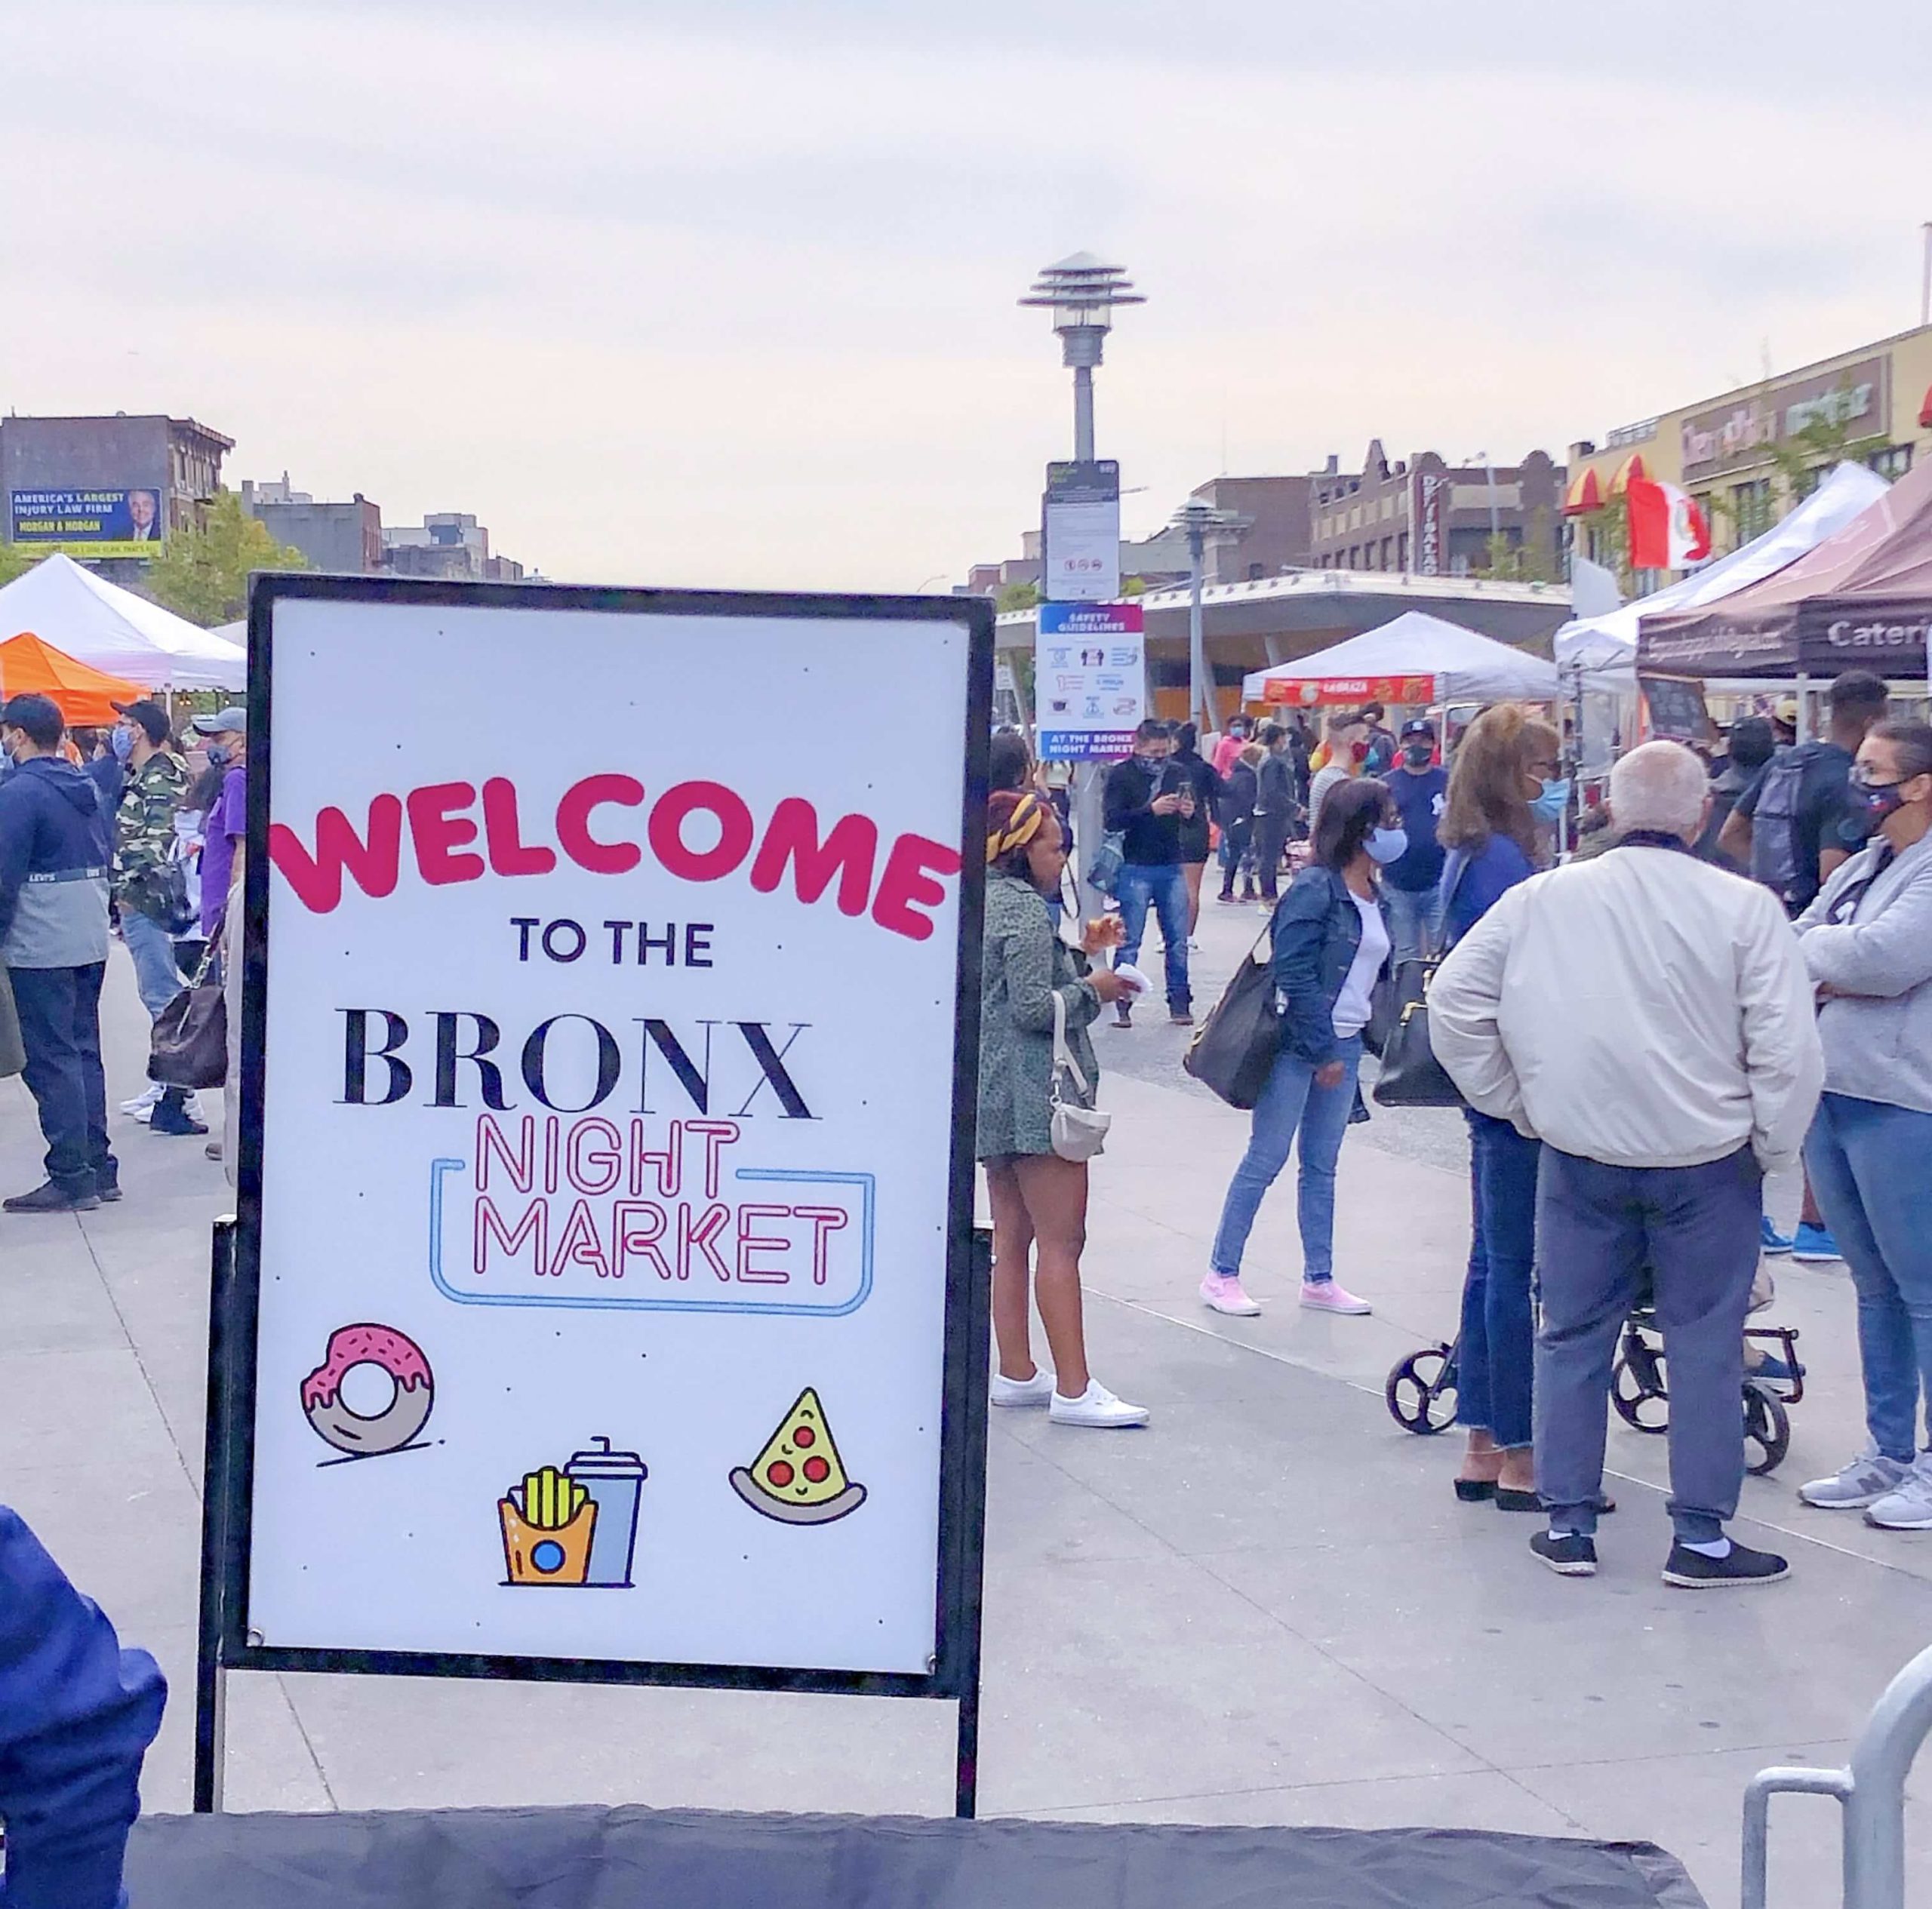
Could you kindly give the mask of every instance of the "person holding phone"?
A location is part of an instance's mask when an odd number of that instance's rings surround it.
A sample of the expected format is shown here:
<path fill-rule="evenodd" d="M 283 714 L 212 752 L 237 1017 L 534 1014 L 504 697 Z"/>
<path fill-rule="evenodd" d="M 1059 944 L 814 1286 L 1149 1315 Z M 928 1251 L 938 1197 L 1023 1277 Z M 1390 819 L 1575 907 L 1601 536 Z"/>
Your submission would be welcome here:
<path fill-rule="evenodd" d="M 1183 827 L 1194 816 L 1195 797 L 1186 770 L 1170 761 L 1174 739 L 1166 723 L 1150 717 L 1136 731 L 1133 755 L 1110 770 L 1104 788 L 1104 828 L 1123 837 L 1123 862 L 1115 889 L 1125 936 L 1119 959 L 1123 966 L 1137 963 L 1150 908 L 1158 914 L 1164 945 L 1164 981 L 1171 1021 L 1177 1026 L 1192 1025 L 1188 956 L 1189 924 L 1188 891 L 1183 868 Z M 1131 999 L 1123 995 L 1116 1004 L 1116 1025 L 1124 1028 L 1131 1026 Z"/>

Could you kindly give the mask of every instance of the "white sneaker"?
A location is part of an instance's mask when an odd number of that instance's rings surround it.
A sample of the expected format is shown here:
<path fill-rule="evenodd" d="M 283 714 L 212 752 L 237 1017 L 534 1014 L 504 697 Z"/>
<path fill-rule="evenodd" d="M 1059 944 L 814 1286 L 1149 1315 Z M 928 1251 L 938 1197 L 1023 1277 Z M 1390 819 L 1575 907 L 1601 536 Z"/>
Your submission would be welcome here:
<path fill-rule="evenodd" d="M 1895 1488 L 1873 1502 L 1866 1511 L 1866 1521 L 1874 1526 L 1890 1530 L 1932 1530 L 1932 1455 L 1921 1454 Z"/>
<path fill-rule="evenodd" d="M 1054 1391 L 1049 1406 L 1049 1418 L 1052 1423 L 1097 1428 L 1122 1428 L 1145 1425 L 1150 1416 L 1149 1409 L 1122 1401 L 1091 1378 L 1086 1390 L 1078 1398 L 1068 1398 Z"/>
<path fill-rule="evenodd" d="M 1211 1271 L 1204 1278 L 1198 1289 L 1201 1298 L 1210 1308 L 1219 1313 L 1236 1317 L 1259 1317 L 1263 1308 L 1245 1293 L 1238 1275 L 1223 1275 Z"/>
<path fill-rule="evenodd" d="M 1304 1308 L 1340 1315 L 1357 1316 L 1368 1315 L 1373 1311 L 1370 1303 L 1347 1290 L 1332 1279 L 1317 1282 L 1303 1281 L 1300 1302 Z"/>
<path fill-rule="evenodd" d="M 140 1117 L 159 1101 L 165 1090 L 161 1084 L 152 1084 L 142 1093 L 120 1104 L 119 1111 L 125 1115 Z"/>
<path fill-rule="evenodd" d="M 993 1406 L 1004 1407 L 1047 1406 L 1054 1395 L 1055 1376 L 1051 1372 L 1037 1367 L 1034 1376 L 1026 1380 L 1015 1379 L 995 1372 L 991 1379 L 990 1401 Z"/>
<path fill-rule="evenodd" d="M 1801 1502 L 1819 1508 L 1858 1510 L 1871 1507 L 1896 1490 L 1910 1474 L 1911 1468 L 1879 1455 L 1875 1445 L 1869 1445 L 1836 1474 L 1801 1483 L 1797 1492 Z"/>

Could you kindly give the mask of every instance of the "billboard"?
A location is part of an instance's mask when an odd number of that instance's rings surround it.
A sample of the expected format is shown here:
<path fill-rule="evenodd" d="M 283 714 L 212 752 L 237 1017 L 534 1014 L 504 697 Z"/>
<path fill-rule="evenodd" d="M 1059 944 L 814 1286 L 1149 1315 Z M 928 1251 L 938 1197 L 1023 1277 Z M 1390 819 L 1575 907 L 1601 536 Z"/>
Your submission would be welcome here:
<path fill-rule="evenodd" d="M 1119 469 L 1116 460 L 1050 463 L 1043 502 L 1043 596 L 1050 602 L 1109 602 L 1119 595 Z"/>
<path fill-rule="evenodd" d="M 247 1294 L 223 1662 L 229 1668 L 545 1677 L 953 1694 L 970 1637 L 956 1539 L 976 1485 L 969 1433 L 984 1382 L 968 1357 L 981 856 L 977 850 L 991 676 L 992 612 L 977 601 L 595 591 L 280 576 L 257 579 L 251 615 L 251 735 L 273 744 L 251 756 L 248 961 L 236 1276 Z M 587 751 L 532 752 L 486 715 L 501 685 L 538 669 L 560 705 L 611 712 Z M 789 719 L 751 752 L 706 720 L 752 679 Z M 826 750 L 858 685 L 896 718 L 860 752 Z M 338 723 L 381 683 L 382 734 Z"/>
<path fill-rule="evenodd" d="M 8 537 L 16 544 L 69 547 L 85 555 L 100 558 L 152 556 L 164 536 L 164 505 L 161 492 L 153 488 L 76 488 L 14 490 L 9 493 Z"/>
<path fill-rule="evenodd" d="M 1143 610 L 1139 604 L 1047 603 L 1038 606 L 1034 705 L 1041 761 L 1112 760 L 1131 753 L 1134 730 L 1146 714 Z"/>

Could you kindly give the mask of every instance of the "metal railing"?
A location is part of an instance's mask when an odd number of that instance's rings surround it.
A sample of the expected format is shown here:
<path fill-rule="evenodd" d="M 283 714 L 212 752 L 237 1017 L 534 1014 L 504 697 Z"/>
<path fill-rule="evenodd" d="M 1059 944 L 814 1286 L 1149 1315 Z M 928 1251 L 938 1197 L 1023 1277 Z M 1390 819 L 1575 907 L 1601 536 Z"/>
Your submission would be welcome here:
<path fill-rule="evenodd" d="M 1825 1794 L 1837 1798 L 1841 1808 L 1843 1909 L 1903 1909 L 1905 1895 L 1904 1787 L 1915 1757 L 1932 1727 L 1932 1649 L 1927 1649 L 1903 1668 L 1881 1696 L 1844 1769 L 1774 1767 L 1759 1772 L 1746 1788 L 1743 1809 L 1742 1909 L 1766 1909 L 1770 1798 L 1776 1794 Z"/>

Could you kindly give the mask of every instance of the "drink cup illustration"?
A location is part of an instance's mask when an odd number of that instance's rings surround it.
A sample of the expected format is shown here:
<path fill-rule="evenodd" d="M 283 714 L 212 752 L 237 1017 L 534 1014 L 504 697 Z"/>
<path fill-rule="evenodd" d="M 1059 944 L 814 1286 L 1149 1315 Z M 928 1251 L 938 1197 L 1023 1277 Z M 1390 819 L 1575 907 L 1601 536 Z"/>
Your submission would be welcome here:
<path fill-rule="evenodd" d="M 565 1468 L 565 1477 L 586 1492 L 595 1508 L 595 1529 L 591 1539 L 587 1572 L 582 1581 L 586 1585 L 628 1588 L 632 1583 L 632 1568 L 642 1484 L 648 1476 L 648 1467 L 635 1452 L 613 1449 L 610 1437 L 600 1435 L 593 1439 L 591 1449 L 573 1453 Z"/>

